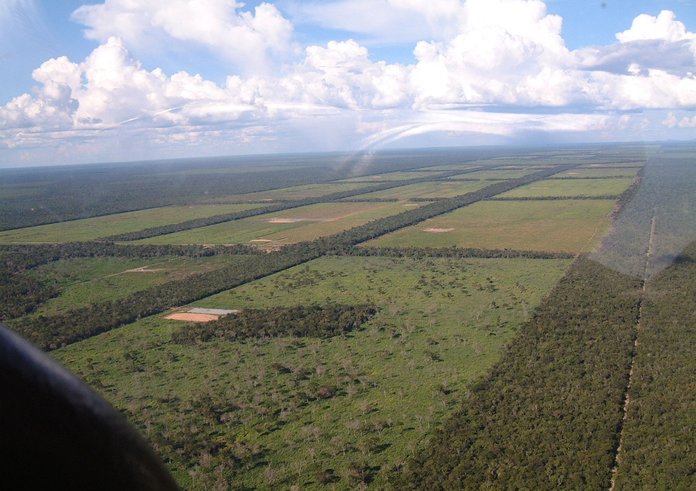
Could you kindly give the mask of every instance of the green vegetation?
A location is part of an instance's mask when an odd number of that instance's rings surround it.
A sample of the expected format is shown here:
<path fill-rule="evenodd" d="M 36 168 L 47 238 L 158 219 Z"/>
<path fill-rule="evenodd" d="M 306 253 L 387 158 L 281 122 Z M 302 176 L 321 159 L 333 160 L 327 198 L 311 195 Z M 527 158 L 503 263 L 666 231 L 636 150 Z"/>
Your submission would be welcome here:
<path fill-rule="evenodd" d="M 416 259 L 371 257 L 325 257 L 196 302 L 196 306 L 235 309 L 269 309 L 284 307 L 375 304 L 380 309 L 376 316 L 349 334 L 322 339 L 282 337 L 233 342 L 216 338 L 192 345 L 172 343 L 172 335 L 186 328 L 182 323 L 151 317 L 53 352 L 55 356 L 99 389 L 154 443 L 184 488 L 210 488 L 218 481 L 234 488 L 325 488 L 325 478 L 337 479 L 338 488 L 352 488 L 365 479 L 381 489 L 390 466 L 412 453 L 420 440 L 457 408 L 471 382 L 484 374 L 525 319 L 568 267 L 569 260 Z"/>
<path fill-rule="evenodd" d="M 395 181 L 419 178 L 437 178 L 444 174 L 442 171 L 435 171 L 425 168 L 427 169 L 422 169 L 416 172 L 396 172 L 381 174 L 375 174 L 364 176 L 360 176 L 342 180 L 337 182 L 347 183 L 354 182 L 358 182 L 362 183 L 367 182 Z M 451 170 L 459 170 L 459 167 L 456 167 Z"/>
<path fill-rule="evenodd" d="M 368 193 L 355 196 L 355 198 L 374 199 L 383 199 L 394 198 L 399 199 L 452 197 L 480 189 L 490 184 L 484 181 L 459 182 L 441 181 L 429 181 Z"/>
<path fill-rule="evenodd" d="M 344 334 L 359 329 L 361 325 L 377 313 L 377 308 L 369 305 L 340 305 L 333 304 L 324 306 L 317 305 L 289 307 L 276 307 L 265 309 L 246 309 L 240 312 L 227 315 L 216 321 L 208 322 L 201 325 L 189 324 L 173 334 L 173 342 L 187 344 L 223 339 L 231 342 L 254 338 L 260 339 L 285 336 L 326 338 Z"/>
<path fill-rule="evenodd" d="M 451 246 L 490 249 L 511 249 L 559 252 L 582 252 L 591 250 L 609 225 L 609 218 L 614 202 L 609 200 L 565 200 L 561 201 L 483 201 L 425 221 L 415 226 L 406 228 L 366 243 L 366 247 L 447 247 Z"/>
<path fill-rule="evenodd" d="M 629 178 L 623 179 L 570 179 L 560 180 L 550 179 L 536 182 L 502 194 L 500 197 L 563 197 L 586 196 L 597 196 L 618 195 L 630 186 L 633 180 Z"/>
<path fill-rule="evenodd" d="M 208 217 L 224 213 L 233 213 L 260 207 L 259 204 L 230 204 L 226 205 L 195 205 L 158 208 L 65 222 L 0 232 L 0 243 L 44 243 L 69 242 L 93 240 L 106 235 L 122 234 L 136 231 L 146 228 L 172 224 L 185 220 Z"/>
<path fill-rule="evenodd" d="M 488 376 L 474 386 L 471 394 L 460 409 L 418 454 L 394 478 L 394 489 L 602 489 L 608 487 L 617 439 L 616 431 L 622 417 L 623 396 L 628 376 L 638 311 L 640 281 L 612 271 L 586 259 L 579 259 L 516 337 L 505 354 Z"/>
<path fill-rule="evenodd" d="M 291 243 L 311 240 L 343 231 L 365 223 L 371 220 L 398 213 L 408 209 L 403 203 L 386 202 L 386 203 L 331 202 L 316 204 L 219 224 L 166 235 L 162 235 L 143 240 L 139 243 L 187 244 L 191 243 L 222 244 L 242 243 L 267 248 L 273 248 Z"/>
<path fill-rule="evenodd" d="M 366 187 L 368 184 L 364 184 L 341 182 L 328 182 L 330 183 L 312 184 L 282 188 L 245 194 L 225 196 L 216 199 L 212 202 L 223 202 L 262 201 L 291 200 L 310 198 L 314 198 L 340 192 L 350 191 Z"/>
<path fill-rule="evenodd" d="M 89 306 L 96 303 L 120 299 L 153 286 L 185 278 L 190 275 L 212 271 L 249 256 L 236 256 L 232 259 L 222 256 L 194 258 L 171 257 L 163 256 L 152 259 L 137 259 L 112 257 L 94 258 L 80 258 L 58 261 L 33 269 L 26 274 L 42 283 L 48 284 L 56 290 L 56 295 L 34 311 L 38 315 L 52 315 L 60 313 L 67 313 L 72 309 Z"/>
<path fill-rule="evenodd" d="M 488 179 L 494 180 L 501 179 L 510 179 L 519 178 L 528 175 L 538 169 L 493 169 L 491 170 L 482 170 L 466 174 L 464 177 L 468 178 L 485 180 Z M 459 176 L 455 176 L 453 178 L 455 179 Z"/>
<path fill-rule="evenodd" d="M 557 177 L 561 178 L 565 177 L 574 178 L 605 178 L 628 177 L 634 177 L 640 169 L 633 167 L 605 167 L 597 168 L 593 167 L 591 168 L 576 168 L 570 171 L 559 173 Z"/>
<path fill-rule="evenodd" d="M 692 244 L 671 266 L 648 282 L 642 308 L 637 352 L 634 365 L 626 420 L 623 427 L 623 439 L 616 480 L 616 490 L 655 489 L 675 489 L 684 490 L 696 488 L 693 458 L 694 429 L 696 425 L 696 395 L 694 375 L 696 371 L 696 326 L 694 322 L 696 307 L 696 244 Z"/>

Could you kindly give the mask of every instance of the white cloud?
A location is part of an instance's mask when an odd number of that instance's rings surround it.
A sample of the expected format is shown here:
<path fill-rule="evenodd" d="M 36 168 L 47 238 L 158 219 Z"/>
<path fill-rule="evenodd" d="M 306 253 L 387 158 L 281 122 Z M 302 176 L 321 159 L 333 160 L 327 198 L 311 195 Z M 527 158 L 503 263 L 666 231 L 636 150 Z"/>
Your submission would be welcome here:
<path fill-rule="evenodd" d="M 481 134 L 507 138 L 529 131 L 553 133 L 592 132 L 616 137 L 616 131 L 632 132 L 638 121 L 619 112 L 638 109 L 691 110 L 696 108 L 696 76 L 683 68 L 690 65 L 690 47 L 695 36 L 669 13 L 634 22 L 630 30 L 617 34 L 618 44 L 569 51 L 561 35 L 562 18 L 548 14 L 541 0 L 440 0 L 428 3 L 417 0 L 375 0 L 376 8 L 424 16 L 429 26 L 442 26 L 440 39 L 415 43 L 413 64 L 396 64 L 372 59 L 368 48 L 354 40 L 332 41 L 323 46 L 306 46 L 303 59 L 287 63 L 274 76 L 229 74 L 223 85 L 185 71 L 169 74 L 158 68 L 148 70 L 132 56 L 129 44 L 144 44 L 152 35 L 214 47 L 218 45 L 239 57 L 244 47 L 248 57 L 262 56 L 288 41 L 293 29 L 272 5 L 262 4 L 253 13 L 241 11 L 242 5 L 232 0 L 175 0 L 167 1 L 107 0 L 104 4 L 80 8 L 75 14 L 90 27 L 89 35 L 103 42 L 79 64 L 64 57 L 48 60 L 32 73 L 38 87 L 31 93 L 18 96 L 0 108 L 0 141 L 9 147 L 52 145 L 61 139 L 84 138 L 94 142 L 114 134 L 142 134 L 141 139 L 155 145 L 209 145 L 218 137 L 249 146 L 254 139 L 273 145 L 321 127 L 323 140 L 312 145 L 343 145 L 360 137 L 373 144 L 428 134 Z M 673 116 L 650 122 L 662 128 L 694 128 L 695 118 Z M 208 1 L 214 10 L 202 14 L 193 6 Z M 341 134 L 331 135 L 331 128 L 340 128 Z M 127 38 L 106 36 L 118 32 Z M 330 3 L 347 7 L 348 1 Z M 366 8 L 362 0 L 354 4 Z M 190 18 L 190 25 L 179 21 Z"/>
<path fill-rule="evenodd" d="M 638 16 L 633 20 L 631 28 L 620 33 L 616 33 L 616 38 L 623 43 L 641 40 L 655 40 L 678 41 L 688 39 L 696 39 L 696 34 L 687 31 L 685 25 L 681 22 L 676 20 L 676 16 L 673 11 L 663 10 L 656 17 L 646 14 L 642 14 Z"/>
<path fill-rule="evenodd" d="M 253 12 L 241 10 L 245 5 L 235 0 L 107 0 L 102 4 L 82 6 L 74 12 L 73 18 L 87 26 L 85 33 L 88 38 L 104 42 L 111 37 L 119 37 L 129 48 L 146 49 L 172 49 L 172 43 L 195 43 L 223 55 L 246 71 L 258 71 L 264 69 L 269 55 L 286 52 L 290 49 L 293 30 L 291 23 L 272 4 L 262 3 Z"/>

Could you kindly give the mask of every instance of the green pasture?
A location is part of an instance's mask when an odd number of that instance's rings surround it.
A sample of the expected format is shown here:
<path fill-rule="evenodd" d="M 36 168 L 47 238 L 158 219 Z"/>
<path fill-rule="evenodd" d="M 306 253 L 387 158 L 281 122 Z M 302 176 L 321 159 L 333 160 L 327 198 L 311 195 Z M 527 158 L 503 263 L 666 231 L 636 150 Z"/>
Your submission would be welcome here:
<path fill-rule="evenodd" d="M 553 197 L 594 196 L 604 196 L 619 195 L 629 187 L 633 181 L 631 178 L 621 178 L 617 179 L 574 179 L 556 180 L 552 179 L 538 181 L 516 188 L 498 196 L 502 197 L 528 198 Z"/>
<path fill-rule="evenodd" d="M 184 489 L 212 489 L 216 487 L 238 489 L 325 489 L 321 475 L 332 469 L 337 489 L 352 489 L 364 478 L 383 488 L 385 473 L 414 453 L 419 443 L 466 399 L 468 385 L 489 370 L 520 325 L 568 268 L 569 260 L 488 260 L 325 257 L 200 301 L 195 306 L 222 308 L 258 308 L 335 302 L 348 304 L 371 303 L 380 306 L 380 313 L 356 333 L 331 339 L 281 338 L 241 342 L 213 341 L 195 345 L 175 345 L 170 338 L 174 329 L 196 329 L 195 325 L 151 317 L 53 352 L 54 356 L 89 382 L 128 417 L 158 449 Z M 328 397 L 316 396 L 324 388 L 331 389 Z"/>
<path fill-rule="evenodd" d="M 607 229 L 610 222 L 609 214 L 614 206 L 614 200 L 547 200 L 543 201 L 482 201 L 367 242 L 363 245 L 369 247 L 448 247 L 452 246 L 493 249 L 511 249 L 559 252 L 585 252 L 592 249 Z"/>
<path fill-rule="evenodd" d="M 101 237 L 137 231 L 147 228 L 171 224 L 193 219 L 241 211 L 262 206 L 261 204 L 229 204 L 225 205 L 196 205 L 163 207 L 124 213 L 44 225 L 0 232 L 0 244 L 21 243 L 55 243 L 92 240 Z"/>

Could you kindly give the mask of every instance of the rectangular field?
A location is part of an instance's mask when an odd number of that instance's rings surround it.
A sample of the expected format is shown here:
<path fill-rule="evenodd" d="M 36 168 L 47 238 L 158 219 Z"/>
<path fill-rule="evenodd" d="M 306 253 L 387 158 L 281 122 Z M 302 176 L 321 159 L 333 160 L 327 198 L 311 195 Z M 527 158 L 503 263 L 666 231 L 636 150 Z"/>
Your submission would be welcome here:
<path fill-rule="evenodd" d="M 178 257 L 134 258 L 113 257 L 68 259 L 50 263 L 31 270 L 28 274 L 37 278 L 55 285 L 60 292 L 58 296 L 49 300 L 38 308 L 35 315 L 50 315 L 63 313 L 75 308 L 84 307 L 97 303 L 120 299 L 149 287 L 184 278 L 193 274 L 208 272 L 229 265 L 236 261 L 246 260 L 252 256 L 218 256 L 195 258 Z"/>
<path fill-rule="evenodd" d="M 490 249 L 513 249 L 558 252 L 585 252 L 593 248 L 610 223 L 609 215 L 616 202 L 612 200 L 559 200 L 555 201 L 483 201 L 425 221 L 418 224 L 365 243 L 366 247 L 468 247 Z"/>
<path fill-rule="evenodd" d="M 573 178 L 596 177 L 626 177 L 631 178 L 635 176 L 639 169 L 630 167 L 629 168 L 615 167 L 607 168 L 609 167 L 583 168 L 578 167 L 558 174 L 553 177 L 569 177 Z"/>
<path fill-rule="evenodd" d="M 333 182 L 338 183 L 348 183 L 357 182 L 361 183 L 370 182 L 376 182 L 374 183 L 411 179 L 432 177 L 436 177 L 443 173 L 440 171 L 433 171 L 429 169 L 425 169 L 417 171 L 409 171 L 384 173 L 353 177 L 354 178 L 345 179 Z"/>
<path fill-rule="evenodd" d="M 246 210 L 262 206 L 262 204 L 229 204 L 225 205 L 199 205 L 163 207 L 71 221 L 0 232 L 0 243 L 6 244 L 15 243 L 54 243 L 93 240 L 100 237 L 136 231 L 147 228 L 176 223 L 192 219 Z"/>
<path fill-rule="evenodd" d="M 172 244 L 242 244 L 255 245 L 264 249 L 270 249 L 297 242 L 309 240 L 343 231 L 375 219 L 412 209 L 413 205 L 399 202 L 375 203 L 330 202 L 332 203 L 321 203 L 214 225 L 151 238 L 137 241 L 143 243 Z"/>
<path fill-rule="evenodd" d="M 501 194 L 500 197 L 530 198 L 543 197 L 562 197 L 585 196 L 606 196 L 617 195 L 621 193 L 629 187 L 633 180 L 630 178 L 621 178 L 617 179 L 589 179 L 543 180 L 531 183 Z"/>
<path fill-rule="evenodd" d="M 297 200 L 295 199 L 313 198 L 340 192 L 353 190 L 368 186 L 370 184 L 360 183 L 334 182 L 324 183 L 295 186 L 251 193 L 224 196 L 211 201 L 215 203 L 254 201 Z"/>
<path fill-rule="evenodd" d="M 490 184 L 490 182 L 482 181 L 446 181 L 430 181 L 402 186 L 380 191 L 353 196 L 348 199 L 404 199 L 419 198 L 423 199 L 432 198 L 447 198 L 456 196 L 478 190 Z"/>
<path fill-rule="evenodd" d="M 448 415 L 458 409 L 470 383 L 483 375 L 494 363 L 519 326 L 563 274 L 570 260 L 475 260 L 433 259 L 426 262 L 407 258 L 325 257 L 200 301 L 193 305 L 215 308 L 259 308 L 334 303 L 349 304 L 372 303 L 381 311 L 359 330 L 333 338 L 280 338 L 233 342 L 216 339 L 193 345 L 172 343 L 171 332 L 182 328 L 182 323 L 155 316 L 53 352 L 58 359 L 91 383 L 108 389 L 106 397 L 155 443 L 184 489 L 207 488 L 216 479 L 213 470 L 219 465 L 229 468 L 229 479 L 242 489 L 290 488 L 318 489 L 317 474 L 327 468 L 334 468 L 342 486 L 350 481 L 349 469 L 364 457 L 369 458 L 369 473 L 376 490 L 385 488 L 387 471 L 414 451 L 416 445 Z M 192 477 L 188 471 L 201 460 L 199 453 L 181 455 L 176 446 L 212 442 L 221 450 L 210 455 L 211 465 Z M 264 465 L 255 465 L 253 448 L 261 448 Z M 231 454 L 242 459 L 230 466 Z"/>
<path fill-rule="evenodd" d="M 522 177 L 538 170 L 539 169 L 524 168 L 526 169 L 512 169 L 490 170 L 483 170 L 465 174 L 460 176 L 454 176 L 450 179 L 464 178 L 479 179 L 483 180 L 490 179 L 512 179 Z"/>

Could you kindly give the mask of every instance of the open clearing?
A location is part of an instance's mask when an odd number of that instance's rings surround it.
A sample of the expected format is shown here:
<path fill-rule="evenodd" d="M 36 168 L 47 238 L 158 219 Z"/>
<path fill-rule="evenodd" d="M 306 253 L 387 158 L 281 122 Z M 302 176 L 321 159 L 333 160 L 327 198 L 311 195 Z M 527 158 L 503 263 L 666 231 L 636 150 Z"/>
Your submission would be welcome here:
<path fill-rule="evenodd" d="M 447 247 L 451 246 L 496 249 L 513 249 L 558 252 L 583 252 L 591 250 L 609 225 L 609 215 L 614 205 L 614 200 L 556 200 L 552 201 L 522 201 L 518 202 L 496 201 L 479 202 L 365 243 L 369 247 Z M 449 233 L 433 234 L 425 230 L 434 229 L 455 229 Z"/>
<path fill-rule="evenodd" d="M 440 171 L 434 171 L 430 169 L 423 169 L 422 171 L 412 172 L 395 172 L 362 176 L 345 179 L 333 182 L 341 183 L 362 182 L 385 182 L 419 178 L 436 177 L 443 173 Z"/>
<path fill-rule="evenodd" d="M 214 321 L 219 319 L 220 315 L 207 314 L 203 314 L 184 312 L 177 312 L 164 316 L 164 318 L 169 320 L 184 321 L 189 322 L 202 323 Z"/>
<path fill-rule="evenodd" d="M 355 196 L 350 199 L 401 199 L 420 198 L 420 199 L 453 197 L 480 189 L 491 183 L 483 181 L 479 182 L 471 181 L 452 182 L 443 180 L 444 181 L 435 181 L 423 182 Z"/>
<path fill-rule="evenodd" d="M 171 234 L 153 237 L 138 242 L 166 244 L 249 244 L 269 248 L 333 234 L 366 223 L 371 220 L 405 211 L 403 204 L 398 202 L 376 203 L 350 202 L 333 202 L 316 204 L 214 225 Z M 258 242 L 262 240 L 272 242 Z"/>
<path fill-rule="evenodd" d="M 240 211 L 262 206 L 261 204 L 228 204 L 226 205 L 198 205 L 165 207 L 64 222 L 8 231 L 0 232 L 0 243 L 54 243 L 93 240 L 100 237 L 137 231 L 147 228 L 177 223 L 187 220 Z"/>
<path fill-rule="evenodd" d="M 374 303 L 381 307 L 380 313 L 356 333 L 331 339 L 287 338 L 234 343 L 217 340 L 195 345 L 172 344 L 170 334 L 182 324 L 154 316 L 53 352 L 54 356 L 96 387 L 138 427 L 156 443 L 182 487 L 212 488 L 204 475 L 191 476 L 189 469 L 207 451 L 196 446 L 188 462 L 165 442 L 212 442 L 219 447 L 210 464 L 216 466 L 220 457 L 238 449 L 259 449 L 263 465 L 244 466 L 231 480 L 239 487 L 320 489 L 316 474 L 326 468 L 336 469 L 339 488 L 350 488 L 349 466 L 368 455 L 375 488 L 384 488 L 383 475 L 413 452 L 418 442 L 461 405 L 468 384 L 485 373 L 534 307 L 563 274 L 570 260 L 480 260 L 326 257 L 194 303 L 198 306 L 229 308 L 260 308 L 337 302 L 345 304 Z M 209 419 L 198 412 L 214 407 L 225 408 L 218 418 Z M 328 399 L 315 396 L 322 386 L 333 390 Z"/>
<path fill-rule="evenodd" d="M 210 201 L 216 203 L 222 203 L 234 201 L 238 202 L 242 201 L 260 201 L 291 200 L 307 198 L 313 198 L 340 192 L 353 190 L 368 186 L 367 184 L 340 182 L 329 182 L 331 183 L 312 184 L 289 187 L 251 193 L 224 196 Z"/>
<path fill-rule="evenodd" d="M 449 179 L 467 178 L 465 179 L 479 179 L 483 180 L 492 179 L 512 179 L 522 177 L 534 172 L 539 169 L 526 168 L 524 169 L 515 169 L 493 170 L 483 170 L 465 174 L 458 176 L 453 176 Z"/>
<path fill-rule="evenodd" d="M 501 197 L 562 197 L 585 196 L 603 196 L 618 195 L 627 189 L 634 180 L 630 178 L 622 178 L 620 179 L 576 179 L 556 180 L 552 179 L 539 181 L 520 187 L 499 195 Z"/>
<path fill-rule="evenodd" d="M 192 274 L 207 272 L 229 265 L 236 261 L 248 260 L 249 256 L 218 256 L 195 258 L 178 257 L 134 258 L 105 257 L 101 258 L 82 258 L 68 259 L 50 263 L 31 270 L 28 274 L 57 286 L 60 292 L 59 296 L 52 298 L 38 308 L 36 315 L 49 315 L 66 312 L 72 309 L 121 298 L 150 287 L 174 280 L 184 278 Z"/>
<path fill-rule="evenodd" d="M 637 168 L 625 168 L 618 167 L 614 168 L 575 168 L 569 171 L 563 172 L 553 177 L 570 177 L 574 178 L 593 177 L 627 177 L 631 178 L 635 176 L 639 169 Z"/>

